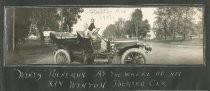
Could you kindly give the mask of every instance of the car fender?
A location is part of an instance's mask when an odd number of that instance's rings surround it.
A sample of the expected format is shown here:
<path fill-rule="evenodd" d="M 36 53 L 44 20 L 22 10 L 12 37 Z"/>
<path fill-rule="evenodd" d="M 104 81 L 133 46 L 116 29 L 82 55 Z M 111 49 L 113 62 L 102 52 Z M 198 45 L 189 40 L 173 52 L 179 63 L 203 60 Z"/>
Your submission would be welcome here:
<path fill-rule="evenodd" d="M 133 48 L 139 48 L 143 50 L 143 46 L 139 45 L 130 45 L 132 46 L 121 47 L 121 49 L 118 49 L 118 55 L 122 55 L 126 50 Z"/>

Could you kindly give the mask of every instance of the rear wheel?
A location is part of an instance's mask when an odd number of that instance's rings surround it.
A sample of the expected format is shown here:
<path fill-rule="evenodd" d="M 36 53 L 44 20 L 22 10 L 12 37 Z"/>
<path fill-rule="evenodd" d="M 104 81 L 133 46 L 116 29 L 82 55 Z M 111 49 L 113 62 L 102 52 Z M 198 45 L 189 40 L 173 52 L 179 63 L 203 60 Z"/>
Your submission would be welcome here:
<path fill-rule="evenodd" d="M 67 50 L 61 49 L 60 49 L 56 51 L 54 56 L 54 60 L 56 64 L 70 64 L 71 62 L 70 55 Z"/>
<path fill-rule="evenodd" d="M 137 48 L 132 48 L 127 50 L 123 53 L 123 54 L 121 58 L 121 64 L 145 64 L 146 62 L 146 60 L 144 52 L 141 52 L 143 51 Z"/>

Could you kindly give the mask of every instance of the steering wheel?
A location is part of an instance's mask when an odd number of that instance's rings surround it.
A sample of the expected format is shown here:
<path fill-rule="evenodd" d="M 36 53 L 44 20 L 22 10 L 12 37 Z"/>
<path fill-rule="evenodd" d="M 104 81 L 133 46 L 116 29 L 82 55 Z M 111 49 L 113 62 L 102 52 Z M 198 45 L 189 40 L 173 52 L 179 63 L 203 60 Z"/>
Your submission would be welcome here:
<path fill-rule="evenodd" d="M 98 32 L 100 29 L 101 28 L 96 28 L 96 29 L 92 34 L 98 33 Z"/>

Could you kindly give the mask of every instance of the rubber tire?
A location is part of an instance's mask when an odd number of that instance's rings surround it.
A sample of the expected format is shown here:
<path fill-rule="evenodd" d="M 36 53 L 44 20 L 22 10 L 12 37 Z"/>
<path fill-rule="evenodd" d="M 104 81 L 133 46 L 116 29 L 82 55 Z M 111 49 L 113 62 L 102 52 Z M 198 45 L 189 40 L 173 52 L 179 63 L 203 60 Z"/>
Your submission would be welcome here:
<path fill-rule="evenodd" d="M 56 57 L 59 53 L 63 53 L 67 58 L 67 63 L 65 64 L 70 64 L 71 62 L 70 54 L 69 54 L 67 50 L 63 49 L 59 49 L 55 52 L 54 56 L 54 60 L 55 64 L 59 64 L 61 63 L 57 63 L 56 58 Z"/>
<path fill-rule="evenodd" d="M 145 55 L 146 55 L 141 49 L 135 48 L 131 48 L 127 50 L 122 54 L 121 59 L 121 64 L 125 64 L 124 61 L 125 58 L 129 53 L 134 52 L 140 53 L 144 59 L 144 63 L 142 64 L 146 64 L 146 60 Z"/>

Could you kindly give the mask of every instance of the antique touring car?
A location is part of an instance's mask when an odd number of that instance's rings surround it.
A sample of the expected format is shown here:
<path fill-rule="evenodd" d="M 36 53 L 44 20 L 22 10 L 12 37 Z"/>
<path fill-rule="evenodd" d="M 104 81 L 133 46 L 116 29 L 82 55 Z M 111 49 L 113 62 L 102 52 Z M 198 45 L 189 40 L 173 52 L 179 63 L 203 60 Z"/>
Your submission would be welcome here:
<path fill-rule="evenodd" d="M 77 32 L 77 35 L 74 37 L 57 36 L 60 34 L 51 34 L 51 38 L 55 44 L 56 44 L 57 48 L 54 54 L 54 60 L 56 64 L 71 64 L 75 63 L 86 64 L 94 64 L 99 62 L 107 64 L 145 64 L 146 62 L 146 57 L 148 53 L 152 50 L 151 46 L 147 44 L 147 45 L 137 40 L 112 40 L 106 39 L 101 36 L 98 34 L 99 28 L 97 28 L 93 33 L 92 31 L 90 35 L 94 37 L 85 37 L 85 35 L 80 32 Z M 118 59 L 114 58 L 118 57 Z M 103 45 L 104 47 L 101 46 Z"/>

